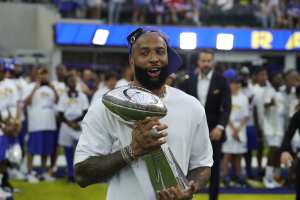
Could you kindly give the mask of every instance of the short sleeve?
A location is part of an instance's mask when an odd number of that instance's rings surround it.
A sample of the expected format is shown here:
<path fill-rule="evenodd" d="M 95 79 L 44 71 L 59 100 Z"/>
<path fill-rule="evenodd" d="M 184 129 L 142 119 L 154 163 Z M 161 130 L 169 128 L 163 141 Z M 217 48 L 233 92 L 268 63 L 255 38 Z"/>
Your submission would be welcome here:
<path fill-rule="evenodd" d="M 191 154 L 189 164 L 189 170 L 191 170 L 200 167 L 212 167 L 213 163 L 213 152 L 211 142 L 209 136 L 209 130 L 208 128 L 207 121 L 204 109 L 202 107 L 202 115 L 199 122 L 196 126 L 195 131 L 193 135 Z"/>
<path fill-rule="evenodd" d="M 101 101 L 97 101 L 90 107 L 82 122 L 82 133 L 80 136 L 78 144 L 76 148 L 74 162 L 75 164 L 83 161 L 92 156 L 105 155 L 111 153 L 112 149 L 112 145 L 113 141 L 108 131 L 107 114 L 105 110 L 104 106 Z"/>

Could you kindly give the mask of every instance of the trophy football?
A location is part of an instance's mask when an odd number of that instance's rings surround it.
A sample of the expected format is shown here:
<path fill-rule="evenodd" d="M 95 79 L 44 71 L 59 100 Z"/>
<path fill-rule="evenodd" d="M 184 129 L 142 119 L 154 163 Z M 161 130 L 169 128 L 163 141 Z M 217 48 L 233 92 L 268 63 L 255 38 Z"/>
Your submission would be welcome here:
<path fill-rule="evenodd" d="M 119 87 L 106 93 L 102 99 L 103 104 L 112 112 L 116 114 L 126 121 L 133 122 L 145 119 L 147 117 L 164 117 L 167 113 L 167 109 L 159 97 L 152 93 L 152 92 L 140 87 L 127 85 L 127 86 Z M 182 171 L 168 145 L 165 142 L 159 149 L 148 154 L 143 157 L 146 163 L 147 168 L 154 191 L 160 191 L 179 184 L 182 190 L 186 190 L 188 187 L 188 181 Z M 153 134 L 158 134 L 156 129 L 152 128 L 150 132 Z"/>

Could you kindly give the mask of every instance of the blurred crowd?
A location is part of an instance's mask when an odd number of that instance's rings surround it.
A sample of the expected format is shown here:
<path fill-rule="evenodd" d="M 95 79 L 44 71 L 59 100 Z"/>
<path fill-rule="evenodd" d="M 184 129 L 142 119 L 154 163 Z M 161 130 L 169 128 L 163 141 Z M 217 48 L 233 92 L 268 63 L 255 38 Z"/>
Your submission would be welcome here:
<path fill-rule="evenodd" d="M 292 29 L 300 27 L 300 0 L 2 0 L 0 1 L 17 2 L 44 3 L 51 3 L 59 10 L 63 17 L 72 18 L 86 18 L 99 20 L 105 23 L 113 24 L 118 23 L 149 24 L 162 24 L 185 25 L 206 25 L 237 26 L 271 28 L 288 28 Z"/>
<path fill-rule="evenodd" d="M 129 65 L 121 66 L 121 73 L 111 71 L 101 72 L 90 69 L 76 69 L 60 64 L 55 69 L 55 77 L 50 79 L 48 68 L 44 66 L 32 66 L 25 69 L 22 64 L 13 59 L 1 59 L 0 64 L 0 131 L 0 197 L 8 197 L 15 191 L 9 182 L 9 178 L 26 180 L 31 183 L 36 183 L 40 181 L 52 181 L 56 179 L 54 175 L 57 167 L 58 148 L 63 149 L 67 164 L 66 171 L 66 177 L 69 182 L 74 182 L 73 171 L 73 159 L 75 146 L 81 132 L 80 124 L 91 103 L 100 99 L 106 92 L 119 86 L 126 85 L 133 79 L 133 71 Z M 266 188 L 274 188 L 293 184 L 295 173 L 291 169 L 290 177 L 283 176 L 280 167 L 280 156 L 279 149 L 291 116 L 300 106 L 300 74 L 295 70 L 270 72 L 263 67 L 251 67 L 243 66 L 239 67 L 226 69 L 221 72 L 229 81 L 232 95 L 233 102 L 241 103 L 240 98 L 247 100 L 241 105 L 246 124 L 245 135 L 236 138 L 241 142 L 245 143 L 243 150 L 238 153 L 240 159 L 232 162 L 231 154 L 224 143 L 223 150 L 223 164 L 222 169 L 224 187 L 252 187 L 246 180 L 255 179 L 262 182 Z M 183 81 L 189 78 L 188 72 L 182 71 L 177 74 L 172 74 L 167 80 L 167 84 L 177 87 Z M 295 153 L 300 150 L 300 139 L 297 134 L 293 140 L 293 149 Z M 41 156 L 41 166 L 36 170 L 33 165 L 33 160 L 37 155 Z M 257 158 L 257 168 L 252 164 L 253 157 Z M 263 156 L 267 157 L 266 168 L 262 161 Z M 241 159 L 245 159 L 245 166 L 241 166 Z M 230 112 L 235 113 L 235 104 Z M 229 126 L 235 119 L 230 118 Z M 47 167 L 47 159 L 51 163 Z M 239 113 L 234 114 L 239 117 Z"/>

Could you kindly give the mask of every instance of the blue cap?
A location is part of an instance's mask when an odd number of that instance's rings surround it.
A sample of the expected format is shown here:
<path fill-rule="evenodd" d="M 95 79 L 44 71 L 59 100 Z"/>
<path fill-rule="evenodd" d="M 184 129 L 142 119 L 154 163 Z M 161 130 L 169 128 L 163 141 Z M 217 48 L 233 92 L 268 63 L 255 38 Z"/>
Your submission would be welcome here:
<path fill-rule="evenodd" d="M 236 82 L 240 81 L 240 79 L 236 70 L 230 68 L 230 69 L 224 71 L 223 76 L 228 80 L 231 82 Z"/>
<path fill-rule="evenodd" d="M 160 34 L 165 41 L 167 45 L 168 59 L 168 74 L 176 73 L 177 70 L 181 67 L 183 63 L 182 59 L 179 55 L 174 49 L 169 46 L 167 39 L 164 35 L 166 35 L 157 30 L 149 29 L 145 29 L 139 28 L 131 32 L 127 37 L 127 39 L 129 47 L 129 54 L 131 54 L 132 48 L 133 45 L 140 36 L 148 32 L 156 32 Z"/>
<path fill-rule="evenodd" d="M 8 60 L 2 59 L 1 63 L 3 66 L 3 70 L 5 71 L 9 71 L 10 72 L 14 70 L 15 68 L 14 64 L 10 61 L 12 60 Z"/>

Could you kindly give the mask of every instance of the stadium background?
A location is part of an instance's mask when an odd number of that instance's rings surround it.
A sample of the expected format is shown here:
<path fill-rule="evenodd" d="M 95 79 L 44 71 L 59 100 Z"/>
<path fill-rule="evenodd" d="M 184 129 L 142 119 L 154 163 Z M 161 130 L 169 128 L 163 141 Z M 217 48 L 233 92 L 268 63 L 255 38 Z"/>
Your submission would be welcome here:
<path fill-rule="evenodd" d="M 169 36 L 172 46 L 176 48 L 184 60 L 183 71 L 195 65 L 195 56 L 198 50 L 204 48 L 216 49 L 216 60 L 221 70 L 231 67 L 238 68 L 242 66 L 250 66 L 263 65 L 274 71 L 279 70 L 286 71 L 290 69 L 300 70 L 300 44 L 299 17 L 297 23 L 282 22 L 282 19 L 271 25 L 265 25 L 253 14 L 255 9 L 253 2 L 245 0 L 237 1 L 229 9 L 215 3 L 213 8 L 205 7 L 207 2 L 198 0 L 203 4 L 198 6 L 200 21 L 193 21 L 187 16 L 187 20 L 171 21 L 163 21 L 162 25 L 156 26 L 155 12 L 151 12 L 146 16 L 145 21 L 134 21 L 131 16 L 134 7 L 132 2 L 124 2 L 122 6 L 120 21 L 112 21 L 108 26 L 108 7 L 109 3 L 104 1 L 98 7 L 90 8 L 81 1 L 14 1 L 0 2 L 0 57 L 13 57 L 17 59 L 23 64 L 25 71 L 36 65 L 45 64 L 51 72 L 51 79 L 55 78 L 55 66 L 62 63 L 71 68 L 81 69 L 88 68 L 100 73 L 110 70 L 114 70 L 120 73 L 128 58 L 125 36 L 136 26 L 128 25 L 142 23 L 153 26 L 166 32 Z M 15 199 L 36 199 L 40 200 L 57 199 L 104 199 L 106 185 L 96 185 L 83 190 L 75 185 L 66 183 L 63 178 L 51 183 L 30 184 L 23 181 L 13 181 L 14 186 L 20 189 L 20 193 L 15 194 Z M 289 188 L 282 188 L 278 190 L 265 190 L 260 182 L 253 181 L 254 189 L 222 190 L 221 199 L 239 198 L 243 200 L 250 199 L 293 199 L 293 190 Z M 201 198 L 197 197 L 196 199 L 207 199 L 207 195 L 201 194 Z M 61 159 L 60 165 L 64 166 L 65 162 Z M 186 38 L 182 33 L 188 33 Z M 288 1 L 279 1 L 285 2 L 287 6 Z M 191 45 L 183 46 L 187 43 Z M 101 15 L 97 12 L 101 11 Z"/>

